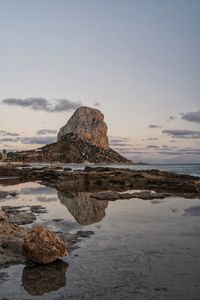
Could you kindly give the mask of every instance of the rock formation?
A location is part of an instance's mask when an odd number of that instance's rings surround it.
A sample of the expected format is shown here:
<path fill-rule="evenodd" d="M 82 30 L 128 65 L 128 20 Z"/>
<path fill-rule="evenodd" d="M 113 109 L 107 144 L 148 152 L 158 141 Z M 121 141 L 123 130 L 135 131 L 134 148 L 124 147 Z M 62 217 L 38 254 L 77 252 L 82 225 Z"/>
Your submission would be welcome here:
<path fill-rule="evenodd" d="M 70 133 L 72 134 L 66 134 L 61 140 L 56 143 L 50 144 L 43 147 L 39 149 L 21 152 L 22 157 L 24 162 L 47 162 L 47 163 L 51 162 L 72 163 L 83 163 L 87 162 L 94 163 L 129 163 L 130 161 L 125 158 L 115 151 L 110 148 L 106 149 L 92 144 L 80 138 L 76 134 Z"/>
<path fill-rule="evenodd" d="M 59 257 L 65 256 L 68 254 L 67 251 L 65 242 L 56 234 L 55 233 L 50 231 L 42 226 L 34 226 L 27 234 L 24 240 L 23 248 L 24 252 L 28 259 L 29 259 L 35 262 L 43 264 L 47 264 L 52 262 L 54 261 Z"/>
<path fill-rule="evenodd" d="M 108 149 L 109 147 L 108 139 L 107 134 L 107 126 L 105 122 L 104 121 L 104 116 L 99 110 L 87 107 L 81 107 L 76 110 L 72 116 L 68 121 L 66 125 L 61 128 L 58 134 L 57 140 L 59 141 L 67 134 L 71 133 L 75 134 L 79 138 L 84 140 L 92 144 L 105 149 Z"/>
<path fill-rule="evenodd" d="M 58 134 L 56 143 L 53 143 L 37 149 L 33 150 L 17 152 L 16 154 L 21 158 L 23 162 L 45 162 L 50 163 L 54 162 L 69 163 L 83 163 L 87 162 L 94 163 L 130 163 L 130 161 L 115 151 L 110 148 L 107 135 L 107 126 L 104 120 L 104 115 L 99 110 L 87 107 L 79 107 L 74 113 L 65 126 L 61 128 Z"/>

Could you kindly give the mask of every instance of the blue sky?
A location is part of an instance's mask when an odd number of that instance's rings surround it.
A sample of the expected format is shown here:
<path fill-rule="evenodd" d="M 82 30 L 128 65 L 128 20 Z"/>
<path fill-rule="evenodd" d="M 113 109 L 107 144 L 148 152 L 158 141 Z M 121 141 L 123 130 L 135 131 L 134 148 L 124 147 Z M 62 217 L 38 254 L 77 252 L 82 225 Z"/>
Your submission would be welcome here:
<path fill-rule="evenodd" d="M 28 149 L 35 148 L 55 139 L 56 134 L 51 131 L 44 134 L 37 134 L 40 129 L 57 130 L 65 124 L 79 103 L 100 109 L 105 114 L 105 120 L 108 125 L 111 145 L 123 154 L 135 160 L 144 160 L 150 162 L 200 162 L 200 99 L 200 4 L 199 0 L 167 0 L 98 1 L 36 0 L 0 0 L 0 84 L 0 149 Z M 36 99 L 41 98 L 47 99 L 48 105 L 59 103 L 59 99 L 69 100 L 61 111 L 49 111 L 43 107 L 36 109 L 29 106 L 3 100 L 10 99 L 18 99 L 23 100 L 28 98 Z"/>

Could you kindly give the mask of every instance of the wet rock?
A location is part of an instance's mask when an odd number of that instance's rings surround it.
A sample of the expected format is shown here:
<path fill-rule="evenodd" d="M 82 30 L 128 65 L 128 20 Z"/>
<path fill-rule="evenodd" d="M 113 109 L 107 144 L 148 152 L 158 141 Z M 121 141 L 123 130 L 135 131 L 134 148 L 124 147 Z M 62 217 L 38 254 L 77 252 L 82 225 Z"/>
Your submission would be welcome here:
<path fill-rule="evenodd" d="M 50 264 L 46 265 L 38 265 L 26 266 L 23 270 L 22 279 L 22 283 L 24 288 L 30 295 L 37 296 L 54 291 L 56 291 L 60 288 L 65 286 L 66 284 L 66 272 L 68 267 L 67 263 L 61 260 L 56 260 L 56 261 Z"/>
<path fill-rule="evenodd" d="M 66 167 L 62 170 L 69 172 L 67 171 L 72 171 L 72 169 L 68 167 Z"/>
<path fill-rule="evenodd" d="M 18 212 L 10 214 L 9 215 L 9 222 L 13 224 L 24 225 L 33 223 L 36 219 L 36 216 L 34 214 L 27 212 Z"/>
<path fill-rule="evenodd" d="M 5 266 L 3 267 L 8 266 L 12 264 L 18 263 L 22 263 L 24 262 L 24 258 L 22 252 L 22 246 L 24 237 L 26 233 L 26 229 L 23 228 L 18 225 L 9 223 L 8 220 L 9 220 L 5 212 L 4 212 L 0 210 L 0 267 Z"/>
<path fill-rule="evenodd" d="M 79 248 L 78 243 L 79 242 L 83 240 L 84 238 L 88 238 L 94 234 L 94 231 L 78 231 L 74 234 L 69 233 L 65 233 L 63 234 L 65 239 L 66 240 L 68 245 L 68 250 L 70 254 L 73 250 L 74 250 Z"/>
<path fill-rule="evenodd" d="M 2 209 L 5 213 L 8 219 L 8 220 L 11 224 L 24 225 L 29 224 L 35 221 L 36 220 L 36 216 L 32 213 L 25 210 L 22 210 L 20 209 L 24 207 L 22 206 L 2 206 Z"/>
<path fill-rule="evenodd" d="M 23 249 L 25 254 L 27 258 L 35 262 L 43 264 L 47 264 L 53 262 L 59 257 L 68 255 L 67 251 L 66 244 L 63 239 L 61 239 L 58 235 L 42 226 L 34 226 L 29 231 L 26 236 L 24 240 Z"/>
<path fill-rule="evenodd" d="M 47 212 L 45 207 L 44 207 L 40 205 L 34 205 L 30 207 L 31 212 L 34 213 L 40 214 L 41 213 L 46 213 Z"/>

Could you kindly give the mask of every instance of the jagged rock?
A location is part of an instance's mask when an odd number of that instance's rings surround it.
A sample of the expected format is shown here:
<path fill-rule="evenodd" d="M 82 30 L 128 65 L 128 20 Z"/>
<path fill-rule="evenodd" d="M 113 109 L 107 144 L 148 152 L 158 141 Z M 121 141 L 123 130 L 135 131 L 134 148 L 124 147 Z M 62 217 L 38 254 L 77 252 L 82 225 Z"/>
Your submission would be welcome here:
<path fill-rule="evenodd" d="M 49 230 L 42 226 L 35 226 L 30 230 L 29 231 L 24 239 L 23 249 L 25 254 L 27 258 L 35 262 L 43 264 L 47 264 L 52 262 L 54 261 L 59 257 L 65 256 L 68 254 L 67 251 L 66 244 L 63 239 L 62 239 L 55 233 Z"/>
<path fill-rule="evenodd" d="M 68 121 L 66 125 L 61 128 L 58 134 L 57 140 L 59 141 L 67 134 L 71 133 L 75 134 L 80 138 L 92 144 L 102 148 L 107 149 L 109 148 L 109 144 L 107 134 L 107 126 L 105 122 L 104 121 L 104 116 L 99 110 L 87 107 L 81 107 L 76 110 L 72 116 Z"/>

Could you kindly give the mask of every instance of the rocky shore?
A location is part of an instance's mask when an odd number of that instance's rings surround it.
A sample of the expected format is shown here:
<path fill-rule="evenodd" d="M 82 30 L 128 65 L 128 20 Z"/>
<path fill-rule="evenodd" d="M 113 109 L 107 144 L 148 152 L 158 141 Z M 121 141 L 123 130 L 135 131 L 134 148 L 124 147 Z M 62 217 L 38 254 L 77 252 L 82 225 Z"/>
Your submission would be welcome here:
<path fill-rule="evenodd" d="M 78 247 L 77 243 L 83 239 L 89 237 L 94 233 L 91 231 L 77 231 L 74 235 L 67 232 L 52 232 L 41 226 L 24 227 L 24 225 L 33 223 L 36 219 L 36 214 L 41 213 L 40 208 L 35 206 L 28 208 L 35 213 L 33 213 L 23 209 L 23 207 L 3 206 L 0 211 L 0 269 L 12 265 L 21 263 L 30 265 L 30 262 L 45 264 L 56 261 L 58 257 L 64 256 L 71 252 Z"/>
<path fill-rule="evenodd" d="M 200 178 L 194 176 L 171 173 L 163 171 L 155 170 L 135 171 L 135 170 L 105 167 L 91 167 L 87 166 L 83 171 L 74 171 L 62 167 L 52 168 L 47 167 L 41 168 L 25 168 L 19 169 L 14 166 L 0 166 L 0 177 L 5 176 L 15 176 L 23 182 L 28 181 L 39 181 L 43 184 L 57 189 L 60 191 L 104 191 L 108 190 L 121 192 L 131 190 L 142 190 L 155 191 L 155 193 L 151 193 L 151 197 L 159 198 L 162 195 L 156 193 L 164 193 L 165 197 L 172 195 L 182 196 L 188 198 L 200 198 Z M 138 198 L 140 195 L 136 194 Z"/>
<path fill-rule="evenodd" d="M 144 171 L 136 171 L 128 169 L 113 168 L 109 167 L 104 168 L 100 167 L 87 167 L 82 171 L 73 171 L 68 168 L 54 168 L 50 167 L 36 168 L 18 168 L 15 166 L 9 165 L 0 167 L 0 177 L 17 178 L 17 182 L 38 181 L 42 184 L 57 189 L 59 199 L 69 210 L 79 224 L 89 224 L 102 219 L 109 201 L 122 200 L 134 198 L 139 198 L 144 200 L 163 199 L 167 197 L 176 196 L 187 198 L 200 198 L 200 178 L 187 175 L 180 175 L 156 170 Z M 32 257 L 36 257 L 32 252 L 36 246 L 33 237 L 35 228 L 31 234 L 30 224 L 35 225 L 37 215 L 45 212 L 45 208 L 39 205 L 25 206 L 5 206 L 1 206 L 0 215 L 0 267 L 4 267 L 10 265 L 18 263 L 26 263 L 31 251 Z M 55 251 L 55 257 L 43 257 L 46 262 L 54 261 L 54 258 L 64 255 L 68 249 L 69 253 L 78 247 L 77 242 L 81 239 L 90 236 L 94 232 L 84 232 L 80 231 L 74 234 L 66 232 L 58 233 L 58 238 L 55 233 L 50 234 L 46 232 L 44 236 L 51 240 L 61 238 L 64 242 L 60 241 L 50 243 L 50 247 L 53 247 Z M 0 200 L 9 197 L 13 198 L 17 196 L 16 192 L 0 191 Z M 90 219 L 88 219 L 88 213 L 84 213 L 83 207 L 87 202 L 90 213 Z M 81 203 L 81 191 L 89 191 L 83 194 L 84 199 Z M 36 261 L 40 261 L 42 254 L 41 252 L 35 251 L 40 254 Z M 60 243 L 61 249 L 54 247 Z M 67 247 L 66 251 L 63 243 L 66 243 Z M 29 248 L 33 240 L 33 247 Z M 46 231 L 40 228 L 39 231 Z M 46 249 L 48 254 L 50 249 Z"/>

